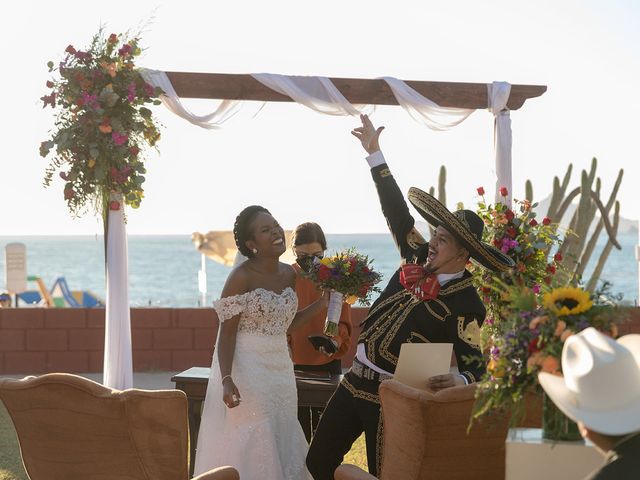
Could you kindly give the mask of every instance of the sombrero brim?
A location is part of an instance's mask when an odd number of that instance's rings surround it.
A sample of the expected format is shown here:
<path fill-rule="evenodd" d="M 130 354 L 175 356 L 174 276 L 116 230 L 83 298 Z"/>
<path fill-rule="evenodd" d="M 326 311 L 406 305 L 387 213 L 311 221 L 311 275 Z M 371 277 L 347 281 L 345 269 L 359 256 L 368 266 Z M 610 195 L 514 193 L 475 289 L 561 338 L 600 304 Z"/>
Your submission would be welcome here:
<path fill-rule="evenodd" d="M 441 226 L 453 235 L 469 252 L 472 258 L 484 267 L 494 271 L 507 271 L 514 267 L 515 263 L 511 258 L 496 248 L 479 240 L 475 236 L 463 222 L 451 212 L 444 205 L 431 195 L 417 188 L 413 187 L 409 189 L 408 198 L 411 203 L 428 223 L 435 227 Z"/>

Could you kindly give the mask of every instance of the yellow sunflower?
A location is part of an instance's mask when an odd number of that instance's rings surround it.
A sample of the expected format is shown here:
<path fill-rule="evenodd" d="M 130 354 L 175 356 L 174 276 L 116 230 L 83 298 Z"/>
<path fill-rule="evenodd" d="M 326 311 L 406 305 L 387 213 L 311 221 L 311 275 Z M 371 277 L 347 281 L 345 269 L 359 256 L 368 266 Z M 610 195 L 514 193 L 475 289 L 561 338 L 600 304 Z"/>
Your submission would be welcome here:
<path fill-rule="evenodd" d="M 543 304 L 546 309 L 552 313 L 558 316 L 576 315 L 584 312 L 588 310 L 592 307 L 592 302 L 589 293 L 577 287 L 561 287 L 553 290 L 543 296 Z"/>

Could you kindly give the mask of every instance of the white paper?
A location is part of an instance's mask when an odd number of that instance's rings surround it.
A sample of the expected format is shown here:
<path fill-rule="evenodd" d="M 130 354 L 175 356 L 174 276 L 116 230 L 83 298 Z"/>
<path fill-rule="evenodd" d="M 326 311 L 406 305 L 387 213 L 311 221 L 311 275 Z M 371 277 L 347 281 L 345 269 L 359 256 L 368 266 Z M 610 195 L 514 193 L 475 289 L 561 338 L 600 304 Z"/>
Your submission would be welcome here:
<path fill-rule="evenodd" d="M 428 379 L 433 376 L 446 374 L 450 372 L 450 368 L 453 343 L 404 343 L 401 347 L 400 354 L 394 375 L 394 379 L 412 387 L 426 390 Z"/>

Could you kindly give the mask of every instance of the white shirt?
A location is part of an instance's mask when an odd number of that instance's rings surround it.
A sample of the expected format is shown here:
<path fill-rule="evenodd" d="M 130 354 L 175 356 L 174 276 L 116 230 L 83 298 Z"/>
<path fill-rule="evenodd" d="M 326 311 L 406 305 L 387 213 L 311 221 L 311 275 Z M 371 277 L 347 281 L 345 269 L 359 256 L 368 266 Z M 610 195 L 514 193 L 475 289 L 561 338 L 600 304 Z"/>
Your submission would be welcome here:
<path fill-rule="evenodd" d="M 357 360 L 371 369 L 379 373 L 391 376 L 393 375 L 389 373 L 374 364 L 367 358 L 364 343 L 359 343 L 357 346 L 356 356 Z M 365 158 L 369 164 L 370 168 L 373 168 L 387 162 L 386 161 L 381 151 L 377 151 Z M 441 274 L 437 274 L 437 279 L 441 286 L 450 281 L 462 277 L 465 271 L 463 270 L 459 272 L 448 274 L 445 273 Z M 466 377 L 458 375 L 464 379 L 465 383 L 468 383 Z"/>

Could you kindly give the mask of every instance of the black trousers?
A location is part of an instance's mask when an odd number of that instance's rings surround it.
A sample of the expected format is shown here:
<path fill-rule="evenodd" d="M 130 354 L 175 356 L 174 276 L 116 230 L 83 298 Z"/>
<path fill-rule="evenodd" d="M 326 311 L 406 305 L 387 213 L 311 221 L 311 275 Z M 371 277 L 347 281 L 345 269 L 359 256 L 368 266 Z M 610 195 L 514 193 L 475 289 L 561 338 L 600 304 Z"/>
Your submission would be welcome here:
<path fill-rule="evenodd" d="M 314 480 L 333 480 L 335 469 L 340 465 L 356 439 L 364 432 L 366 443 L 368 469 L 372 475 L 377 476 L 382 458 L 382 420 L 378 392 L 379 382 L 358 378 L 353 373 L 348 372 L 326 407 L 311 443 L 307 458 L 307 466 Z"/>
<path fill-rule="evenodd" d="M 298 419 L 302 427 L 306 439 L 308 443 L 311 442 L 312 437 L 319 423 L 320 418 L 325 408 L 317 407 L 298 407 Z M 342 373 L 341 365 L 341 361 L 336 359 L 322 365 L 294 365 L 294 369 L 297 370 L 309 372 L 327 372 L 334 375 L 338 375 Z"/>

